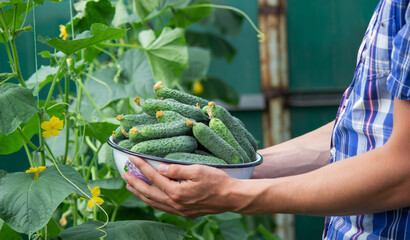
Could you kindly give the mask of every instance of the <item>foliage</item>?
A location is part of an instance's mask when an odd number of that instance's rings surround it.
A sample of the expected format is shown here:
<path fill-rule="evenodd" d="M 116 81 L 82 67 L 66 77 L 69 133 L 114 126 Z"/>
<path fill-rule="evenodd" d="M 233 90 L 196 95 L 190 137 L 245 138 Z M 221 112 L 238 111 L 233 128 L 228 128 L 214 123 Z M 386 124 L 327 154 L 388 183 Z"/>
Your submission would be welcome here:
<path fill-rule="evenodd" d="M 5 48 L 12 72 L 0 72 L 0 154 L 10 154 L 24 148 L 31 168 L 25 172 L 10 173 L 0 170 L 0 238 L 22 239 L 20 233 L 29 235 L 31 239 L 137 239 L 242 239 L 272 236 L 266 229 L 273 229 L 272 220 L 261 221 L 238 214 L 228 213 L 192 220 L 158 211 L 146 205 L 128 191 L 116 168 L 110 147 L 105 143 L 107 138 L 118 125 L 115 116 L 120 114 L 135 113 L 142 110 L 132 101 L 137 96 L 143 99 L 154 98 L 152 88 L 156 81 L 161 81 L 168 87 L 181 89 L 211 99 L 219 99 L 232 104 L 238 103 L 238 96 L 227 83 L 220 79 L 208 75 L 211 56 L 223 58 L 230 62 L 237 50 L 226 40 L 226 35 L 236 35 L 241 25 L 242 17 L 227 10 L 225 6 L 215 10 L 208 1 L 172 0 L 95 0 L 74 2 L 76 14 L 66 25 L 60 26 L 61 37 L 38 37 L 37 42 L 48 45 L 51 50 L 38 54 L 50 61 L 49 65 L 41 66 L 29 79 L 24 79 L 21 73 L 16 37 L 34 29 L 25 23 L 27 15 L 42 4 L 45 0 L 0 0 L 0 44 Z M 212 32 L 200 25 L 211 25 Z M 41 97 L 40 91 L 48 93 L 46 97 Z M 59 0 L 50 0 L 59 4 Z"/>

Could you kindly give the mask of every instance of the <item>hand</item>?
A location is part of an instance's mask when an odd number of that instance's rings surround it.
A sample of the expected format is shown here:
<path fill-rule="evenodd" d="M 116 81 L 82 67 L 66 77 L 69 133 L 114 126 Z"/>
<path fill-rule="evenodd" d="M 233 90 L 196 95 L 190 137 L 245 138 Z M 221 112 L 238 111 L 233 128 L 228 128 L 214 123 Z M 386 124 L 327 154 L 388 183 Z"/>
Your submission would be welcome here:
<path fill-rule="evenodd" d="M 144 160 L 137 157 L 131 156 L 129 159 L 146 177 L 153 185 L 151 186 L 129 173 L 123 173 L 122 177 L 127 183 L 127 189 L 147 204 L 159 210 L 169 213 L 191 218 L 195 218 L 203 215 L 219 213 L 235 209 L 235 201 L 228 198 L 232 197 L 229 190 L 237 188 L 235 186 L 240 181 L 230 177 L 223 171 L 212 167 L 201 165 L 174 165 L 161 164 L 158 171 Z M 186 179 L 182 181 L 176 181 L 169 179 Z"/>

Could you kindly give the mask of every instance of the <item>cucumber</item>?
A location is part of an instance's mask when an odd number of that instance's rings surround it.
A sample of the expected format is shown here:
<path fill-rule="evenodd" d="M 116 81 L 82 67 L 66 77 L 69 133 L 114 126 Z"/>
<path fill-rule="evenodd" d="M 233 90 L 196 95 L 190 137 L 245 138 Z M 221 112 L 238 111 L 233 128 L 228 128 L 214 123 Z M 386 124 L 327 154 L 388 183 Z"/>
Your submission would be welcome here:
<path fill-rule="evenodd" d="M 211 153 L 203 150 L 198 149 L 193 152 L 196 154 L 208 156 L 215 156 Z"/>
<path fill-rule="evenodd" d="M 246 137 L 253 147 L 255 151 L 258 149 L 258 145 L 256 140 L 253 136 L 246 128 L 243 122 L 239 119 L 235 117 L 232 118 L 239 123 L 239 126 Z"/>
<path fill-rule="evenodd" d="M 206 125 L 202 123 L 195 123 L 193 127 L 193 133 L 197 140 L 206 148 L 217 157 L 222 159 L 229 164 L 236 164 L 241 162 L 240 156 L 235 149 L 230 146 L 227 142 L 220 137 L 214 132 Z"/>
<path fill-rule="evenodd" d="M 197 142 L 194 137 L 190 136 L 177 136 L 175 137 L 150 140 L 138 143 L 131 148 L 131 152 L 132 151 L 139 153 L 151 155 L 161 157 L 163 157 L 170 153 L 177 152 L 194 152 L 197 147 Z"/>
<path fill-rule="evenodd" d="M 170 99 L 174 99 L 182 103 L 190 105 L 194 105 L 199 104 L 200 108 L 207 105 L 209 101 L 200 97 L 189 94 L 182 91 L 172 89 L 161 86 L 161 82 L 158 82 L 154 87 L 154 91 L 157 97 L 159 98 Z"/>
<path fill-rule="evenodd" d="M 168 159 L 175 160 L 192 163 L 205 164 L 225 165 L 228 164 L 223 160 L 212 156 L 200 155 L 201 154 L 189 153 L 179 152 L 177 153 L 171 153 L 166 155 L 165 158 Z"/>
<path fill-rule="evenodd" d="M 163 111 L 167 110 L 174 111 L 180 114 L 185 117 L 193 119 L 197 121 L 207 121 L 208 119 L 206 115 L 199 109 L 194 106 L 181 103 L 172 101 L 161 100 L 153 99 L 147 99 L 142 106 L 144 112 L 148 114 L 148 115 L 155 116 L 156 112 L 161 110 Z"/>
<path fill-rule="evenodd" d="M 123 140 L 118 143 L 118 147 L 119 146 L 126 149 L 131 149 L 135 144 L 135 142 L 130 141 L 132 140 L 127 139 L 125 140 Z"/>
<path fill-rule="evenodd" d="M 185 120 L 173 121 L 174 122 L 159 123 L 155 124 L 146 126 L 141 129 L 141 133 L 143 136 L 151 139 L 162 138 L 177 136 L 184 135 L 192 135 L 192 129 L 191 127 L 187 125 L 187 120 L 183 119 Z"/>
<path fill-rule="evenodd" d="M 120 124 L 127 133 L 133 126 L 144 124 L 153 124 L 157 123 L 157 122 L 156 118 L 149 115 L 145 113 L 141 113 L 141 114 L 118 115 L 117 118 L 117 119 L 120 123 Z"/>
<path fill-rule="evenodd" d="M 252 161 L 256 159 L 256 152 L 255 150 L 242 131 L 239 123 L 233 119 L 233 118 L 229 112 L 224 108 L 215 104 L 214 102 L 211 102 L 201 110 L 207 112 L 209 108 L 211 112 L 213 117 L 220 119 L 226 126 L 235 138 L 236 140 L 246 153 L 250 160 Z"/>
<path fill-rule="evenodd" d="M 174 121 L 183 120 L 187 118 L 178 113 L 173 111 L 157 111 L 156 114 L 157 121 L 160 123 L 170 122 Z"/>
<path fill-rule="evenodd" d="M 128 136 L 125 134 L 124 133 L 122 126 L 120 126 L 114 131 L 113 132 L 113 137 L 116 139 L 126 139 Z"/>
<path fill-rule="evenodd" d="M 149 125 L 138 125 L 131 128 L 128 133 L 129 139 L 130 140 L 135 143 L 141 142 L 147 140 L 151 139 L 147 137 L 146 137 L 141 134 L 141 131 L 143 127 L 147 126 Z"/>
<path fill-rule="evenodd" d="M 211 118 L 210 122 L 209 123 L 209 127 L 219 136 L 223 139 L 240 154 L 241 158 L 242 158 L 243 162 L 247 163 L 251 161 L 250 159 L 229 130 L 221 120 L 217 118 Z"/>

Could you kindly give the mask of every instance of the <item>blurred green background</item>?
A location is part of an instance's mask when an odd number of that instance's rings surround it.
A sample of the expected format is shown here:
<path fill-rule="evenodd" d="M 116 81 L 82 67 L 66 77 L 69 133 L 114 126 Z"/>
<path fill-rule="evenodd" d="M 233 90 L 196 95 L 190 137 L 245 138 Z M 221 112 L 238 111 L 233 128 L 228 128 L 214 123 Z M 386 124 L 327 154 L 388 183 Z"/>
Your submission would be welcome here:
<path fill-rule="evenodd" d="M 345 88 L 349 85 L 354 73 L 357 52 L 369 20 L 379 0 L 312 0 L 308 1 L 294 0 L 287 0 L 286 4 L 289 65 L 289 84 L 291 92 L 308 94 L 304 99 L 309 102 L 309 93 L 325 95 L 330 92 L 339 97 Z M 255 32 L 247 22 L 243 22 L 242 28 L 238 36 L 227 38 L 237 50 L 237 54 L 230 63 L 220 59 L 212 59 L 209 75 L 218 76 L 228 81 L 239 94 L 262 94 L 259 58 L 259 48 Z M 290 103 L 291 123 L 291 136 L 295 137 L 312 130 L 334 119 L 337 109 L 337 101 L 324 101 L 318 106 L 312 104 L 303 106 Z M 63 0 L 61 5 L 48 2 L 36 8 L 36 23 L 38 35 L 53 37 L 59 34 L 59 24 L 65 24 L 69 19 L 69 5 L 68 0 Z M 309 239 L 320 239 L 323 228 L 323 217 L 295 216 L 296 240 Z M 34 51 L 33 32 L 23 35 L 17 39 L 17 44 L 25 47 L 20 47 L 19 56 L 21 60 L 23 76 L 27 79 L 34 70 Z M 249 130 L 260 142 L 260 147 L 263 146 L 262 137 L 262 110 L 248 110 L 244 111 L 234 111 L 233 114 L 243 120 Z M 29 167 L 26 160 L 24 150 L 10 155 L 1 155 L 0 168 L 10 172 L 23 170 Z M 258 22 L 258 1 L 242 0 L 226 0 L 222 2 L 236 7 L 246 12 L 254 22 Z M 0 72 L 9 71 L 6 55 L 4 48 L 0 46 Z M 38 52 L 46 49 L 45 45 L 38 43 L 37 48 Z M 45 62 L 39 57 L 39 66 Z M 32 22 L 32 16 L 28 15 L 27 20 Z"/>

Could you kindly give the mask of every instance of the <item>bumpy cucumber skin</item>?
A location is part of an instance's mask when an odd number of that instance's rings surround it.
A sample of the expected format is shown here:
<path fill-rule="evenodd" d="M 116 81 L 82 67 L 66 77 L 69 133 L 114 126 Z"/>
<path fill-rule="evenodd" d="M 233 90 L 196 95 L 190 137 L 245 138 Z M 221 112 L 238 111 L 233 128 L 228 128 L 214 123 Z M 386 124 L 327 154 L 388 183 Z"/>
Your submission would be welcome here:
<path fill-rule="evenodd" d="M 161 157 L 163 157 L 170 153 L 177 152 L 194 152 L 197 147 L 197 142 L 194 137 L 190 136 L 177 136 L 175 137 L 150 140 L 138 143 L 131 148 L 131 152 L 132 151 L 139 153 L 151 155 Z"/>
<path fill-rule="evenodd" d="M 205 164 L 222 165 L 226 165 L 227 163 L 223 160 L 216 157 L 203 155 L 192 153 L 176 152 L 178 153 L 171 153 L 166 155 L 165 157 L 166 159 L 175 160 L 192 163 Z"/>
<path fill-rule="evenodd" d="M 220 137 L 214 132 L 206 125 L 202 123 L 196 123 L 193 127 L 193 133 L 197 140 L 206 148 L 217 157 L 222 159 L 229 164 L 234 164 L 241 163 L 240 157 L 236 150 L 230 146 L 227 142 Z"/>
<path fill-rule="evenodd" d="M 238 122 L 241 129 L 244 134 L 253 147 L 255 151 L 258 149 L 257 141 L 256 140 L 253 136 L 246 128 L 243 122 L 239 119 L 235 117 L 233 117 L 235 121 L 237 121 Z"/>
<path fill-rule="evenodd" d="M 185 119 L 177 121 L 163 123 L 159 123 L 152 125 L 148 125 L 142 128 L 141 133 L 144 136 L 148 138 L 154 139 L 159 138 L 163 138 L 175 136 L 186 135 L 192 135 L 192 129 L 191 127 L 187 125 L 187 121 Z"/>
<path fill-rule="evenodd" d="M 119 139 L 123 140 L 121 139 L 126 139 L 126 138 L 122 132 L 123 129 L 122 126 L 121 126 L 117 127 L 117 128 L 114 133 L 114 137 L 115 139 Z"/>
<path fill-rule="evenodd" d="M 123 140 L 118 143 L 118 147 L 119 146 L 126 149 L 131 149 L 135 144 L 135 142 L 130 141 L 132 140 L 127 139 L 125 140 Z"/>
<path fill-rule="evenodd" d="M 141 134 L 141 130 L 146 126 L 150 126 L 148 125 L 136 125 L 138 126 L 133 126 L 138 130 L 134 132 L 131 128 L 130 131 L 128 133 L 129 137 L 128 135 L 129 140 L 131 140 L 135 144 L 139 142 L 146 141 L 144 140 L 148 140 L 151 138 L 146 137 Z"/>
<path fill-rule="evenodd" d="M 242 148 L 229 130 L 221 120 L 217 118 L 212 118 L 209 123 L 209 127 L 219 136 L 223 139 L 239 153 L 244 163 L 247 163 L 251 161 L 244 150 Z"/>
<path fill-rule="evenodd" d="M 236 140 L 246 153 L 250 160 L 253 161 L 256 159 L 256 153 L 253 147 L 246 137 L 242 131 L 239 123 L 233 119 L 232 115 L 224 108 L 220 106 L 216 105 L 212 107 L 205 106 L 202 110 L 206 112 L 208 108 L 209 109 L 211 110 L 213 117 L 220 119 L 226 126 L 235 138 Z"/>
<path fill-rule="evenodd" d="M 178 113 L 173 111 L 162 111 L 162 116 L 158 117 L 157 118 L 158 122 L 161 123 L 170 122 L 174 121 L 183 120 L 187 118 Z"/>
<path fill-rule="evenodd" d="M 171 89 L 164 87 L 162 88 L 158 88 L 155 92 L 156 96 L 160 98 L 161 96 L 165 99 L 174 99 L 182 103 L 195 106 L 197 103 L 202 107 L 207 105 L 209 101 L 200 97 L 195 96 L 178 90 Z"/>
<path fill-rule="evenodd" d="M 156 112 L 157 111 L 161 111 L 159 110 L 165 111 L 167 110 L 174 111 L 188 118 L 191 118 L 197 121 L 207 121 L 208 119 L 206 115 L 199 109 L 192 105 L 188 105 L 183 103 L 178 102 L 161 100 L 153 99 L 147 99 L 142 106 L 144 112 L 148 114 L 149 115 L 155 116 Z"/>
<path fill-rule="evenodd" d="M 215 156 L 211 153 L 203 150 L 196 149 L 194 153 L 200 155 L 211 156 Z"/>
<path fill-rule="evenodd" d="M 120 124 L 127 133 L 133 126 L 134 126 L 142 124 L 153 124 L 157 123 L 157 122 L 156 118 L 145 113 L 140 113 L 142 114 L 131 114 L 122 116 L 120 120 Z"/>

